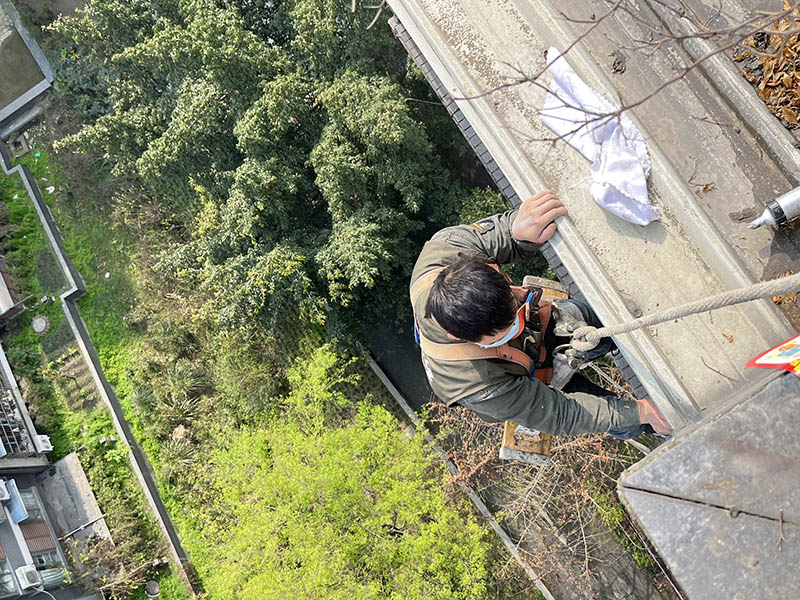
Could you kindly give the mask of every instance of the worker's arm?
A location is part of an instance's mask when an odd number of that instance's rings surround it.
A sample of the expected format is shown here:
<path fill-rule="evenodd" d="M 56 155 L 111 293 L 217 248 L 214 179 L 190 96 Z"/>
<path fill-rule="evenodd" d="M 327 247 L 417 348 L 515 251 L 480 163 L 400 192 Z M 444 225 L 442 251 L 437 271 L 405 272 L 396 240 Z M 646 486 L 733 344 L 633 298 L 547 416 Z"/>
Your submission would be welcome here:
<path fill-rule="evenodd" d="M 477 393 L 462 399 L 459 403 L 475 412 L 485 420 L 491 422 L 509 420 L 526 427 L 555 435 L 573 435 L 592 432 L 606 432 L 613 429 L 641 424 L 637 401 L 619 399 L 612 395 L 607 398 L 579 392 L 566 394 L 526 377 L 513 377 L 504 382 L 492 385 Z"/>
<path fill-rule="evenodd" d="M 529 253 L 535 251 L 554 234 L 556 227 L 555 219 L 566 214 L 566 209 L 552 191 L 545 190 L 523 202 L 517 209 L 489 217 L 470 225 L 462 225 L 446 228 L 437 233 L 431 240 L 446 243 L 478 254 L 500 264 L 514 262 Z"/>

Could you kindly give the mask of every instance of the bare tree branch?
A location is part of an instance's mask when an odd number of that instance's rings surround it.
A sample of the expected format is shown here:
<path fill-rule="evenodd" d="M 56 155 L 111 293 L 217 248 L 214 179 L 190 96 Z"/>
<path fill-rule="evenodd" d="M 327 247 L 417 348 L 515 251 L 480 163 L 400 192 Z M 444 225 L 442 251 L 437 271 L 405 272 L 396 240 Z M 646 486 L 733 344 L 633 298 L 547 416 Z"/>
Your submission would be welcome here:
<path fill-rule="evenodd" d="M 601 127 L 610 120 L 620 118 L 622 114 L 645 103 L 670 86 L 683 79 L 692 71 L 714 57 L 740 45 L 759 32 L 780 38 L 778 45 L 770 44 L 763 50 L 755 47 L 749 48 L 753 53 L 766 58 L 775 58 L 781 56 L 792 37 L 800 33 L 799 0 L 787 2 L 782 10 L 774 12 L 754 11 L 751 16 L 739 22 L 723 12 L 722 3 L 718 2 L 713 8 L 710 14 L 704 17 L 683 1 L 667 2 L 660 0 L 649 0 L 648 4 L 659 7 L 663 13 L 684 23 L 688 33 L 673 33 L 663 18 L 657 17 L 653 23 L 640 15 L 635 6 L 630 0 L 607 0 L 608 10 L 598 18 L 576 18 L 559 11 L 561 18 L 573 25 L 588 25 L 557 58 L 567 56 L 571 50 L 611 17 L 624 14 L 643 29 L 643 36 L 624 49 L 642 52 L 654 52 L 667 44 L 683 44 L 691 40 L 715 41 L 716 48 L 686 65 L 645 95 L 633 101 L 619 103 L 619 109 L 605 113 L 588 112 L 561 97 L 540 80 L 547 71 L 546 65 L 532 74 L 528 73 L 521 67 L 506 62 L 502 63 L 515 73 L 507 81 L 478 94 L 453 98 L 458 101 L 477 100 L 517 86 L 531 84 L 556 97 L 565 107 L 582 111 L 588 117 L 568 133 L 555 137 L 533 138 L 528 135 L 523 136 L 528 141 L 542 141 L 553 142 L 569 137 L 586 127 Z M 723 18 L 732 24 L 715 28 L 711 24 Z M 786 27 L 786 19 L 794 19 L 793 26 Z"/>

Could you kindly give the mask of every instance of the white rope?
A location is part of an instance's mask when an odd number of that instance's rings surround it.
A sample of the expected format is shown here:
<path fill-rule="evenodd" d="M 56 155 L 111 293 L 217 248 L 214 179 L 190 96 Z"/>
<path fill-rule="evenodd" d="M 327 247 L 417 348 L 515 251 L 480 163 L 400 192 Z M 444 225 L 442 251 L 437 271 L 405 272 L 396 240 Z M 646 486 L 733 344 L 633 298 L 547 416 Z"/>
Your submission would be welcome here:
<path fill-rule="evenodd" d="M 731 290 L 706 298 L 661 311 L 629 321 L 606 327 L 598 328 L 587 326 L 579 328 L 574 331 L 571 346 L 577 350 L 585 352 L 595 348 L 602 338 L 624 334 L 638 329 L 736 304 L 772 296 L 800 291 L 800 273 L 786 277 L 756 284 L 742 288 Z"/>

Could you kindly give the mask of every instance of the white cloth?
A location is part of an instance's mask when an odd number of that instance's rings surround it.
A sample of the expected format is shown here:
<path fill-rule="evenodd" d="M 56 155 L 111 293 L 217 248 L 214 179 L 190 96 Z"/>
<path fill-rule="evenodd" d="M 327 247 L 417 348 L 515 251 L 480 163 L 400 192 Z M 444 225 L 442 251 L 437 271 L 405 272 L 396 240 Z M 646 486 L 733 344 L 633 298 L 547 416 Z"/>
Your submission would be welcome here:
<path fill-rule="evenodd" d="M 606 117 L 618 109 L 579 78 L 558 50 L 550 48 L 547 53 L 548 70 L 553 77 L 541 114 L 543 123 L 592 162 L 592 180 L 591 193 L 594 199 L 601 207 L 626 220 L 639 225 L 645 225 L 661 217 L 659 209 L 650 203 L 646 180 L 651 168 L 646 144 L 640 131 L 625 115 Z"/>

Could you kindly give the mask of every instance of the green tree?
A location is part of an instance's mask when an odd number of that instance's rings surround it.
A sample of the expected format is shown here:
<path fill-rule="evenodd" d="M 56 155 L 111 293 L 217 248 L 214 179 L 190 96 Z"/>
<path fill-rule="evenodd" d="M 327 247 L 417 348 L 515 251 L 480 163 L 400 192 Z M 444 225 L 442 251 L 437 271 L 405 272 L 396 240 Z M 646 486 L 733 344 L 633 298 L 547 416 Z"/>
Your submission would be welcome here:
<path fill-rule="evenodd" d="M 364 76 L 349 70 L 321 92 L 320 97 L 329 118 L 318 143 L 311 152 L 310 159 L 316 173 L 316 183 L 327 203 L 332 222 L 332 233 L 318 255 L 321 272 L 330 282 L 332 297 L 346 303 L 352 299 L 354 289 L 374 286 L 377 280 L 408 272 L 412 264 L 413 246 L 409 235 L 420 229 L 423 205 L 439 203 L 446 207 L 452 197 L 447 189 L 448 175 L 437 159 L 420 123 L 413 120 L 400 87 L 382 78 Z"/>
<path fill-rule="evenodd" d="M 231 0 L 231 5 L 237 9 L 241 16 L 246 27 L 258 35 L 263 40 L 272 45 L 284 46 L 293 39 L 295 34 L 290 12 L 293 2 L 286 0 L 279 1 L 271 0 Z"/>
<path fill-rule="evenodd" d="M 405 52 L 384 24 L 367 29 L 375 13 L 359 3 L 355 12 L 351 10 L 353 3 L 349 0 L 293 0 L 290 12 L 295 33 L 289 48 L 295 62 L 315 78 L 333 80 L 346 70 L 353 69 L 365 74 L 381 74 L 396 76 L 405 70 Z"/>
<path fill-rule="evenodd" d="M 162 202 L 180 212 L 193 200 L 192 180 L 210 186 L 217 184 L 226 192 L 224 173 L 237 167 L 241 160 L 231 134 L 236 121 L 258 97 L 262 80 L 273 77 L 287 65 L 284 54 L 276 47 L 271 47 L 245 28 L 235 10 L 221 7 L 211 0 L 182 0 L 176 3 L 138 1 L 142 16 L 121 18 L 114 12 L 128 13 L 131 9 L 113 0 L 101 0 L 92 4 L 83 19 L 73 18 L 60 19 L 55 26 L 61 34 L 87 50 L 87 60 L 101 61 L 106 67 L 105 77 L 111 108 L 109 112 L 59 144 L 87 151 L 98 146 L 113 158 L 116 173 L 137 173 Z"/>
<path fill-rule="evenodd" d="M 362 404 L 352 424 L 337 428 L 331 420 L 322 428 L 325 412 L 346 404 L 338 385 L 348 383 L 335 356 L 325 347 L 304 362 L 297 362 L 290 378 L 293 388 L 287 403 L 295 408 L 268 427 L 253 427 L 240 432 L 221 449 L 212 454 L 205 468 L 214 507 L 202 507 L 203 531 L 191 549 L 211 596 L 225 598 L 386 599 L 477 599 L 487 596 L 489 547 L 483 531 L 460 501 L 447 501 L 440 485 L 444 467 L 432 465 L 427 444 L 420 436 L 409 440 L 398 430 L 394 418 L 382 408 Z M 219 522 L 208 514 L 224 516 Z"/>
<path fill-rule="evenodd" d="M 173 5 L 156 0 L 137 0 L 140 17 L 115 16 L 118 0 L 96 0 L 82 19 L 62 19 L 57 27 L 61 35 L 87 50 L 87 56 L 103 64 L 111 110 L 60 143 L 84 150 L 99 148 L 112 159 L 115 172 L 134 174 L 168 215 L 160 223 L 175 235 L 175 242 L 156 255 L 164 287 L 192 290 L 190 305 L 197 316 L 228 331 L 257 323 L 272 337 L 274 325 L 293 313 L 320 323 L 319 300 L 324 297 L 344 305 L 369 301 L 370 290 L 408 273 L 414 256 L 414 236 L 429 220 L 446 221 L 454 215 L 465 190 L 451 180 L 429 141 L 425 125 L 415 119 L 402 84 L 406 67 L 403 51 L 386 27 L 366 28 L 373 12 L 360 8 L 354 13 L 344 0 L 297 0 L 271 5 L 261 18 L 251 13 L 258 2 L 215 2 L 211 0 L 181 0 Z M 269 28 L 279 28 L 286 36 L 271 37 Z"/>

